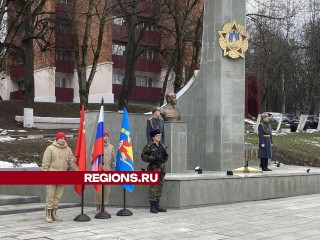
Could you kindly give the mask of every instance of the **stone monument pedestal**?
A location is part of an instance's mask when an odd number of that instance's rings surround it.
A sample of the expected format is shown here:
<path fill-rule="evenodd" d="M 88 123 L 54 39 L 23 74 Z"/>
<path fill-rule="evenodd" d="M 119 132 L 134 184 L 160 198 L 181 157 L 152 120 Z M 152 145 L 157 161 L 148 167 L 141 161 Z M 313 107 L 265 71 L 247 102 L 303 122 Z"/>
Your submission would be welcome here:
<path fill-rule="evenodd" d="M 165 135 L 166 145 L 168 146 L 168 150 L 169 158 L 166 164 L 167 172 L 170 173 L 185 173 L 187 169 L 187 122 L 165 122 L 164 127 L 165 125 Z"/>

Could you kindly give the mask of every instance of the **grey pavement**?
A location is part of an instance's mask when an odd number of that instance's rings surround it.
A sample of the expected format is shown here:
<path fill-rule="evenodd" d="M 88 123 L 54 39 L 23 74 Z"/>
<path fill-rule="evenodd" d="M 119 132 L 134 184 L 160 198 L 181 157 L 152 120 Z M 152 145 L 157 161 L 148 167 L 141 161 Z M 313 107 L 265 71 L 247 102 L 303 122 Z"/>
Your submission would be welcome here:
<path fill-rule="evenodd" d="M 151 239 L 157 240 L 170 239 L 235 239 L 239 240 L 264 239 L 282 240 L 301 239 L 320 239 L 320 194 L 251 202 L 245 202 L 177 210 L 169 209 L 167 213 L 151 214 L 145 208 L 131 209 L 135 215 L 128 217 L 120 217 L 115 215 L 119 208 L 107 208 L 108 212 L 113 216 L 109 219 L 94 219 L 95 211 L 93 207 L 86 207 L 84 212 L 92 218 L 90 222 L 74 222 L 74 218 L 80 211 L 79 207 L 59 210 L 60 215 L 64 217 L 64 222 L 44 223 L 44 212 L 25 213 L 0 216 L 0 239 L 12 240 L 17 239 L 51 239 L 55 240 L 70 239 Z"/>

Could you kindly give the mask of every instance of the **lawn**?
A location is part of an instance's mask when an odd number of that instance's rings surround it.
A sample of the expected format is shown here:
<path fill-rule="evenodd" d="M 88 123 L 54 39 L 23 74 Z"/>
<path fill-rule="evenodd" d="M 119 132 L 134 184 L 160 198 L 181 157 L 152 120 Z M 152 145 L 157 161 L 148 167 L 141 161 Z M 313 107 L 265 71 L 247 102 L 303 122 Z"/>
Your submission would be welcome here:
<path fill-rule="evenodd" d="M 294 165 L 309 166 L 320 167 L 320 132 L 307 133 L 309 132 L 300 132 L 296 133 L 278 134 L 273 136 L 273 156 L 272 160 L 281 162 L 287 164 Z M 258 144 L 258 138 L 257 134 L 245 134 L 245 143 Z"/>

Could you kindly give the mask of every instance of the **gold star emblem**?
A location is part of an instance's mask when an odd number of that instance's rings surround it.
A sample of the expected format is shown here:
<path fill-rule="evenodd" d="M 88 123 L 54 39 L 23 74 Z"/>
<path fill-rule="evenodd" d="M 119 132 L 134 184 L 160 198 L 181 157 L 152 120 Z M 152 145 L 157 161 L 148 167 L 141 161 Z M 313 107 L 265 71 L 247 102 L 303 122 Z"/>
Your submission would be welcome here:
<path fill-rule="evenodd" d="M 237 24 L 235 20 L 233 22 L 225 24 L 222 29 L 222 31 L 218 31 L 218 32 L 220 36 L 219 40 L 219 44 L 224 53 L 224 56 L 228 56 L 234 59 L 241 57 L 244 58 L 244 53 L 247 51 L 248 47 L 248 35 L 245 30 L 244 26 Z"/>

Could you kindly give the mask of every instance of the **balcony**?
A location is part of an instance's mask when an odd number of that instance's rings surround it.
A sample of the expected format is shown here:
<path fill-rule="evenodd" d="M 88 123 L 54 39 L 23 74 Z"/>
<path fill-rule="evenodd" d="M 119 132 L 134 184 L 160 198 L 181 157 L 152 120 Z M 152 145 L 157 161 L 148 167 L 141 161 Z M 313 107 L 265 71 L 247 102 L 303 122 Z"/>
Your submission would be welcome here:
<path fill-rule="evenodd" d="M 161 88 L 146 87 L 136 86 L 132 89 L 130 96 L 129 94 L 129 98 L 130 100 L 141 101 L 145 101 L 156 102 L 160 101 Z M 113 93 L 115 97 L 115 99 L 119 99 L 120 97 L 122 86 L 122 85 L 117 84 L 113 84 Z"/>
<path fill-rule="evenodd" d="M 59 60 L 57 59 L 55 60 L 56 72 L 69 73 L 73 73 L 75 68 L 75 61 L 73 60 Z"/>
<path fill-rule="evenodd" d="M 23 76 L 24 74 L 24 68 L 23 64 L 19 64 L 17 65 L 11 66 L 10 71 L 10 77 L 13 79 L 18 79 L 18 78 Z"/>
<path fill-rule="evenodd" d="M 161 71 L 161 67 L 160 60 L 150 60 L 138 59 L 135 64 L 134 69 L 136 71 L 149 72 L 156 73 L 160 73 Z M 112 60 L 114 64 L 113 66 L 114 68 L 123 69 L 125 68 L 125 56 L 113 55 L 112 56 Z"/>
<path fill-rule="evenodd" d="M 16 91 L 10 92 L 10 100 L 22 100 L 23 98 L 24 92 L 23 90 L 20 90 Z"/>
<path fill-rule="evenodd" d="M 72 88 L 65 88 L 55 87 L 55 91 L 56 101 L 67 102 L 73 102 L 74 94 L 74 89 Z"/>
<path fill-rule="evenodd" d="M 161 36 L 160 32 L 154 31 L 145 31 L 143 39 L 142 38 L 142 43 L 148 45 L 154 45 L 158 46 L 160 44 Z M 124 26 L 113 24 L 112 27 L 112 35 L 113 41 L 126 42 L 127 40 L 127 31 L 125 26 Z M 136 29 L 135 34 L 135 39 L 137 39 L 139 35 L 140 31 L 140 29 Z"/>

